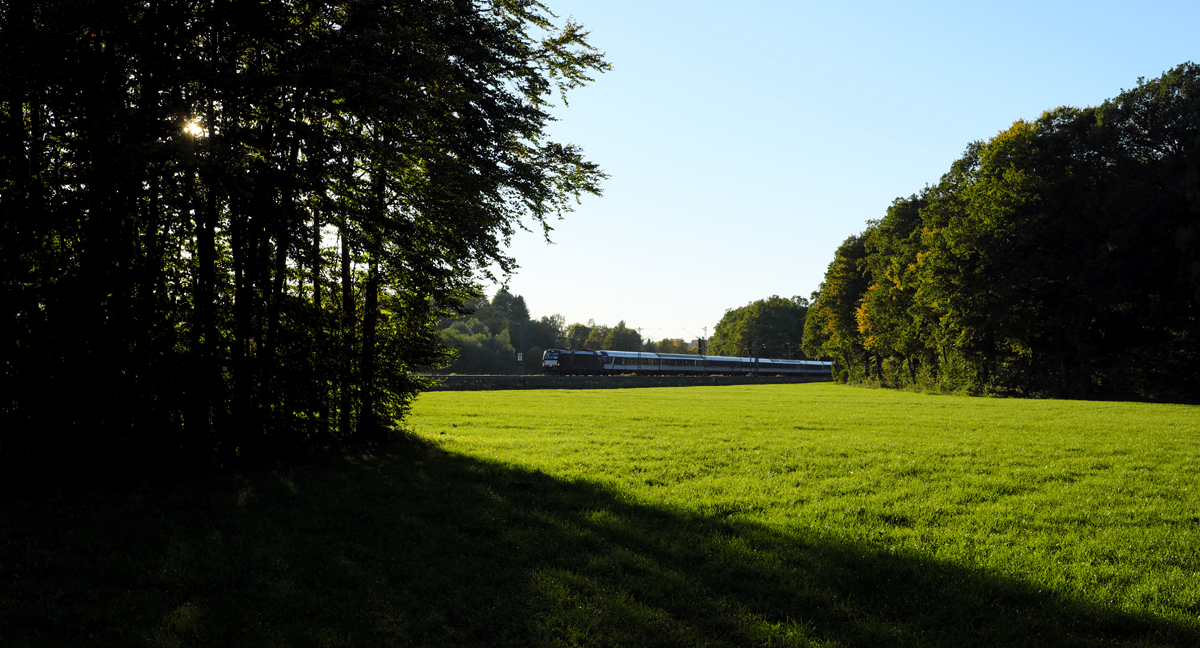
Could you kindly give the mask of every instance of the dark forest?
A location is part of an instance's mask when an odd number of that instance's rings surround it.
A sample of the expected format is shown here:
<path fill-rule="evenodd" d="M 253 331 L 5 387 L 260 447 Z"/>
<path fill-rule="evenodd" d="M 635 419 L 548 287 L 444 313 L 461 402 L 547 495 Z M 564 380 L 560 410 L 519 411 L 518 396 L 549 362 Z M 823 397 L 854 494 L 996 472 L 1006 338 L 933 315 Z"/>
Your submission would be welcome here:
<path fill-rule="evenodd" d="M 206 467 L 384 440 L 422 384 L 413 368 L 438 366 L 448 359 L 438 342 L 437 319 L 478 295 L 477 277 L 514 268 L 504 246 L 517 227 L 545 230 L 583 194 L 598 194 L 602 173 L 574 146 L 549 141 L 543 134 L 555 102 L 608 66 L 577 24 L 558 20 L 538 3 L 399 0 L 344 2 L 162 0 L 151 2 L 0 2 L 0 302 L 4 364 L 0 388 L 0 459 L 20 467 L 52 462 L 61 468 L 145 464 Z"/>
<path fill-rule="evenodd" d="M 1095 107 L 1054 109 L 1032 122 L 1019 121 L 989 140 L 972 143 L 939 182 L 892 204 L 886 215 L 840 245 L 810 310 L 805 331 L 805 352 L 835 358 L 843 380 L 945 391 L 1033 396 L 1126 398 L 1194 402 L 1200 399 L 1200 96 L 1200 68 L 1189 62 Z"/>

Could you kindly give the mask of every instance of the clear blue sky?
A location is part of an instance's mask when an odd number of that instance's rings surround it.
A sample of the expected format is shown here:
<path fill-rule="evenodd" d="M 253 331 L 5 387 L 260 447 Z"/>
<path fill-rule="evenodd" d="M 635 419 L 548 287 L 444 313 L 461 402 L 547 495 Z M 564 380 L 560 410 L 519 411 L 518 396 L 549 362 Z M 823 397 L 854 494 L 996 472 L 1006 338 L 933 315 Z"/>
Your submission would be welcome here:
<path fill-rule="evenodd" d="M 614 325 L 620 320 L 654 338 L 709 336 L 726 309 L 776 294 L 808 296 L 818 285 L 837 245 L 883 213 L 894 198 L 909 195 L 938 180 L 971 141 L 991 137 L 1018 119 L 1033 119 L 1052 107 L 1095 105 L 1182 62 L 1200 60 L 1200 2 L 840 2 L 759 2 L 544 0 L 558 16 L 572 16 L 591 31 L 590 41 L 606 54 L 614 69 L 572 96 L 551 130 L 556 140 L 578 144 L 610 175 L 601 198 L 589 197 L 564 220 L 556 222 L 550 246 L 536 233 L 519 233 L 510 250 L 521 267 L 509 282 L 510 291 L 524 296 L 533 316 L 561 313 L 568 320 Z"/>

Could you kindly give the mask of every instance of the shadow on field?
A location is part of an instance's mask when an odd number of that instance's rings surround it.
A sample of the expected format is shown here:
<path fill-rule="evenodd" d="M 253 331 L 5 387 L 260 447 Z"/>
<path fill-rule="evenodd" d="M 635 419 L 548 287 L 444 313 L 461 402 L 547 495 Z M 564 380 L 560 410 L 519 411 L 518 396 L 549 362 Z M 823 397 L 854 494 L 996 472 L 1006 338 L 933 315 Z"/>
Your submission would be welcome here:
<path fill-rule="evenodd" d="M 891 556 L 817 536 L 793 536 L 740 519 L 734 510 L 699 517 L 634 504 L 595 484 L 563 482 L 540 473 L 485 463 L 414 443 L 397 457 L 347 466 L 218 478 L 124 494 L 7 503 L 0 510 L 0 645 L 242 645 L 472 645 L 673 645 L 1001 646 L 1200 645 L 1198 629 L 1071 602 L 1014 580 L 917 558 Z"/>

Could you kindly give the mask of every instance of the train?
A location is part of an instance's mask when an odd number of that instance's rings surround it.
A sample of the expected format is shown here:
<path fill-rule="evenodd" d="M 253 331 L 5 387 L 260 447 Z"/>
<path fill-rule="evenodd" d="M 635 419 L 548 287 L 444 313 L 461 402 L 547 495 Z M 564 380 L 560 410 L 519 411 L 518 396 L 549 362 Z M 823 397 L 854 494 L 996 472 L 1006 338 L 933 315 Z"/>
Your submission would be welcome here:
<path fill-rule="evenodd" d="M 734 375 L 791 376 L 821 378 L 832 378 L 832 363 L 824 361 L 648 353 L 617 351 L 601 351 L 550 349 L 543 353 L 543 368 L 547 375 L 605 375 L 626 374 L 649 375 Z"/>

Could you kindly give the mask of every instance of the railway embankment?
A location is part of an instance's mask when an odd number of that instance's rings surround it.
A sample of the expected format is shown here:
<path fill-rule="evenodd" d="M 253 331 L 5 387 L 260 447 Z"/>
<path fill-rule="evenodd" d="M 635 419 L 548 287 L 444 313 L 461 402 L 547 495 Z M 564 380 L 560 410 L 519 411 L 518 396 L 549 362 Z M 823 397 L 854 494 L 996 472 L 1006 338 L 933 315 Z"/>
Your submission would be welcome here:
<path fill-rule="evenodd" d="M 818 382 L 829 382 L 828 378 L 761 376 L 557 376 L 535 375 L 520 376 L 508 375 L 454 375 L 438 377 L 440 382 L 428 391 L 460 391 L 528 389 L 617 389 L 663 387 L 711 386 L 779 384 Z"/>

